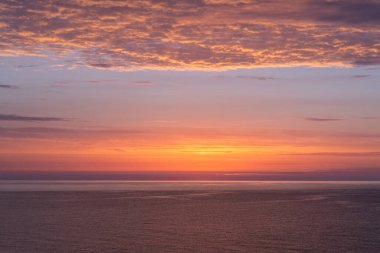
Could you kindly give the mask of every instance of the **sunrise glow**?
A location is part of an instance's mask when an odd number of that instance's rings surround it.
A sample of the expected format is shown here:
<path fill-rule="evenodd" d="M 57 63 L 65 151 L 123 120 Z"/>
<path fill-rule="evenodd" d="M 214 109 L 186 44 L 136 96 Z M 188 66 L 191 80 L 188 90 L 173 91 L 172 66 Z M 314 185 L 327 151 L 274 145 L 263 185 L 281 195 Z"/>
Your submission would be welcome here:
<path fill-rule="evenodd" d="M 39 1 L 18 1 L 5 0 L 0 3 L 1 60 L 0 73 L 0 172 L 63 171 L 129 171 L 266 172 L 330 172 L 339 174 L 347 171 L 365 175 L 377 174 L 380 162 L 380 88 L 379 84 L 380 34 L 379 22 L 376 16 L 379 1 L 231 1 L 109 1 L 75 0 L 65 1 L 51 0 L 47 5 Z"/>

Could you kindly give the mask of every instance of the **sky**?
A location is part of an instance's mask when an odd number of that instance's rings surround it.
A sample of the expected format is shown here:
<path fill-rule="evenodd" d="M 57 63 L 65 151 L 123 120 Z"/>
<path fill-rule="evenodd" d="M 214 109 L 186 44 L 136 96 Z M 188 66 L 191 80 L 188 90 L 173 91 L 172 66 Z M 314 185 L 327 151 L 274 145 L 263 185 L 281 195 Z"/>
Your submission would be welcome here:
<path fill-rule="evenodd" d="M 101 1 L 89 0 L 1 0 L 0 5 L 0 176 L 15 173 L 114 173 L 116 179 L 123 172 L 133 173 L 133 178 L 163 178 L 160 172 L 186 179 L 203 173 L 209 179 L 274 179 L 380 179 L 380 32 L 380 0 L 299 0 L 291 1 L 269 0 L 178 0 Z"/>

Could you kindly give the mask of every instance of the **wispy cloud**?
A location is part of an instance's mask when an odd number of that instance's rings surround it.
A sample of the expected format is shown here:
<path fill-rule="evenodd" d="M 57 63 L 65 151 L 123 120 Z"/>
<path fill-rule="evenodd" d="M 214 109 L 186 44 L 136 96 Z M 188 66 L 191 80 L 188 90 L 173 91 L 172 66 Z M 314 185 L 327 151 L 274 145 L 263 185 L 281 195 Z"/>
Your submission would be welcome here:
<path fill-rule="evenodd" d="M 44 117 L 28 116 L 24 116 L 12 114 L 0 114 L 0 121 L 39 121 L 43 122 L 54 121 L 63 121 L 67 120 L 67 119 L 55 117 Z"/>
<path fill-rule="evenodd" d="M 344 119 L 338 118 L 328 118 L 312 117 L 305 117 L 307 118 L 303 118 L 308 121 L 321 122 L 328 122 L 341 121 Z"/>
<path fill-rule="evenodd" d="M 354 157 L 376 157 L 380 156 L 380 152 L 374 151 L 370 151 L 372 152 L 324 152 L 306 153 L 301 153 L 285 154 L 287 155 L 291 155 L 310 156 L 335 156 Z"/>
<path fill-rule="evenodd" d="M 369 120 L 380 120 L 380 117 L 372 116 L 360 116 L 362 117 L 357 117 L 358 119 Z"/>
<path fill-rule="evenodd" d="M 0 31 L 2 35 L 0 55 L 44 55 L 48 49 L 58 56 L 74 52 L 77 56 L 72 64 L 125 70 L 140 69 L 224 69 L 265 66 L 285 66 L 304 65 L 313 66 L 342 65 L 372 65 L 380 63 L 380 2 L 376 0 L 359 1 L 355 0 L 339 0 L 329 1 L 319 0 L 271 1 L 251 0 L 229 1 L 225 0 L 175 1 L 165 1 L 133 0 L 127 1 L 111 0 L 102 2 L 91 0 L 51 0 L 48 5 L 43 0 L 23 1 L 3 0 L 0 5 Z"/>
<path fill-rule="evenodd" d="M 62 81 L 57 81 L 50 83 L 49 84 L 50 87 L 64 87 L 74 85 L 82 84 L 99 85 L 105 84 L 116 83 L 119 81 L 115 80 L 60 80 Z"/>
<path fill-rule="evenodd" d="M 20 69 L 29 68 L 34 68 L 39 66 L 34 64 L 25 65 L 19 64 L 21 65 L 17 65 L 13 67 Z"/>
<path fill-rule="evenodd" d="M 356 79 L 363 78 L 371 77 L 369 76 L 371 75 L 366 75 L 362 74 L 363 75 L 353 75 L 349 77 Z"/>
<path fill-rule="evenodd" d="M 236 78 L 244 79 L 257 80 L 263 81 L 268 80 L 272 80 L 277 79 L 273 77 L 261 76 L 236 76 Z"/>
<path fill-rule="evenodd" d="M 0 83 L 0 88 L 9 89 L 18 89 L 18 86 L 12 85 L 1 85 Z"/>
<path fill-rule="evenodd" d="M 137 138 L 141 139 L 141 136 L 147 137 L 162 134 L 158 131 L 153 131 L 137 129 L 84 129 L 66 128 L 44 127 L 0 127 L 0 137 L 13 138 L 23 138 L 46 139 L 78 140 L 82 140 L 87 138 L 108 139 L 130 139 Z"/>
<path fill-rule="evenodd" d="M 263 146 L 275 146 L 287 144 L 293 144 L 299 147 L 303 145 L 309 146 L 315 142 L 315 137 L 318 136 L 318 144 L 325 142 L 330 145 L 332 141 L 336 143 L 342 143 L 359 145 L 359 143 L 369 141 L 377 146 L 380 140 L 380 134 L 376 133 L 348 132 L 332 132 L 289 130 L 255 130 L 257 131 L 248 130 L 244 131 L 219 128 L 199 128 L 189 127 L 185 128 L 177 127 L 167 127 L 136 128 L 125 128 L 115 129 L 111 128 L 101 129 L 86 128 L 46 127 L 0 127 L 0 137 L 23 138 L 60 139 L 73 139 L 77 140 L 86 138 L 105 139 L 129 140 L 135 143 L 146 143 L 151 146 L 157 139 L 166 143 L 174 143 L 179 144 L 187 143 L 187 141 L 202 140 L 199 146 L 203 146 L 206 142 L 208 146 L 213 144 L 218 145 L 222 143 L 233 145 L 237 143 L 246 145 Z"/>
<path fill-rule="evenodd" d="M 133 85 L 149 86 L 153 85 L 153 83 L 149 81 L 141 80 L 143 81 L 134 81 L 128 82 Z"/>

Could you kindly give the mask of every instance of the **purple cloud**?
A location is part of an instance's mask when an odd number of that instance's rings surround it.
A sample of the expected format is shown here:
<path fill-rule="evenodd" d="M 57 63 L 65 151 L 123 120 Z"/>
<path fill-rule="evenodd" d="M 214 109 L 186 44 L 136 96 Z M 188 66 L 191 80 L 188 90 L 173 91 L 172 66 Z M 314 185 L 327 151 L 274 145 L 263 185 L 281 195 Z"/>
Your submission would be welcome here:
<path fill-rule="evenodd" d="M 18 89 L 18 87 L 13 85 L 0 85 L 0 88 L 9 89 Z"/>
<path fill-rule="evenodd" d="M 22 121 L 26 122 L 31 121 L 39 121 L 43 122 L 54 121 L 64 121 L 67 119 L 55 117 L 44 117 L 28 116 L 24 116 L 12 114 L 0 114 L 0 121 Z"/>
<path fill-rule="evenodd" d="M 326 118 L 312 117 L 308 117 L 304 119 L 308 121 L 321 122 L 328 122 L 341 121 L 344 119 L 336 118 Z"/>

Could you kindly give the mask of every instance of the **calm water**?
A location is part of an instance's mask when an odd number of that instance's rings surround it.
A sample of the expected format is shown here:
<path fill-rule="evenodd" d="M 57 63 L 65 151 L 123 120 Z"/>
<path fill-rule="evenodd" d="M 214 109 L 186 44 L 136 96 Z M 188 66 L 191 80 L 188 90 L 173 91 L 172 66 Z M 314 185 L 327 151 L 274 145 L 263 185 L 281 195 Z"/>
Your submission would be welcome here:
<path fill-rule="evenodd" d="M 0 185 L 0 252 L 126 252 L 371 252 L 380 253 L 380 184 L 360 182 L 319 182 L 307 183 L 285 182 L 147 182 L 76 182 L 2 181 Z"/>

